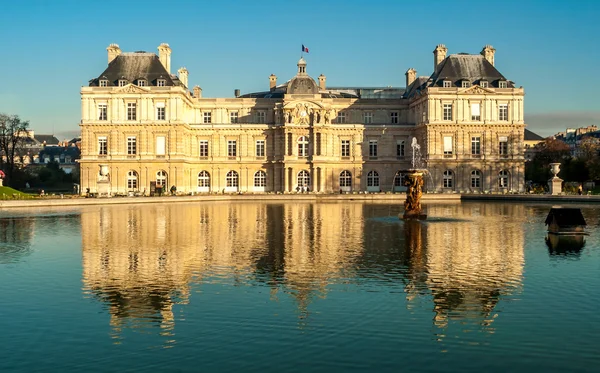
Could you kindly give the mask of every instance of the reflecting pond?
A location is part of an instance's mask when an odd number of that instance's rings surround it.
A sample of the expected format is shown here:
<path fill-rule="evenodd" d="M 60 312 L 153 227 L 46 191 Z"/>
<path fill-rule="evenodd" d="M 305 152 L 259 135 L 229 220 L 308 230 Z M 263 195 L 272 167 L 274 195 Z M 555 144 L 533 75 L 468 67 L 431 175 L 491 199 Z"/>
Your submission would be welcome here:
<path fill-rule="evenodd" d="M 137 205 L 0 211 L 0 327 L 4 344 L 0 352 L 0 372 L 62 371 L 281 371 L 285 372 L 378 371 L 595 371 L 600 361 L 598 346 L 600 331 L 600 290 L 599 211 L 593 207 L 579 205 L 588 224 L 585 242 L 547 241 L 544 220 L 551 206 L 542 204 L 459 203 L 426 205 L 429 221 L 403 222 L 398 219 L 402 204 L 330 203 L 208 203 Z"/>

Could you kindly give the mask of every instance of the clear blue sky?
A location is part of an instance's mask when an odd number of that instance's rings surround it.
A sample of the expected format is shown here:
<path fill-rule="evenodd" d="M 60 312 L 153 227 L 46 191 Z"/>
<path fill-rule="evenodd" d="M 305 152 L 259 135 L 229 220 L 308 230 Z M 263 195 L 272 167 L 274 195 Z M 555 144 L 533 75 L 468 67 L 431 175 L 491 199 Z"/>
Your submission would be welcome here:
<path fill-rule="evenodd" d="M 600 85 L 600 74 L 594 72 L 600 64 L 600 1 L 398 1 L 206 1 L 200 0 L 178 1 L 83 1 L 31 1 L 3 2 L 0 14 L 0 34 L 2 42 L 0 112 L 19 115 L 30 122 L 36 133 L 76 133 L 80 117 L 80 87 L 101 74 L 107 64 L 106 47 L 111 43 L 118 43 L 123 51 L 153 51 L 164 41 L 172 47 L 172 71 L 185 65 L 190 73 L 190 86 L 201 85 L 204 97 L 232 97 L 234 89 L 239 88 L 243 92 L 266 90 L 270 73 L 276 74 L 280 83 L 294 76 L 302 43 L 309 47 L 307 72 L 316 78 L 321 73 L 327 75 L 327 85 L 380 86 L 404 86 L 406 69 L 414 67 L 420 75 L 431 75 L 434 47 L 440 43 L 446 44 L 450 53 L 478 53 L 486 43 L 496 47 L 496 67 L 508 78 L 526 89 L 526 120 L 530 129 L 543 135 L 549 135 L 568 126 L 600 124 L 597 90 Z"/>

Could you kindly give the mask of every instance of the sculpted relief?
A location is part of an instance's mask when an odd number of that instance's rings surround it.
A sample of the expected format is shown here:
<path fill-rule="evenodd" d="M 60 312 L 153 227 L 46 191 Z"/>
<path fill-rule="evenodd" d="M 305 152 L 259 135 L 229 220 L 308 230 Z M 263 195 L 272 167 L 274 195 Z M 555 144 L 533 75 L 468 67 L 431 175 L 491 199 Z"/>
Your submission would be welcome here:
<path fill-rule="evenodd" d="M 318 124 L 331 124 L 331 122 L 336 115 L 336 111 L 333 109 L 325 109 L 314 107 L 308 103 L 299 103 L 294 106 L 283 110 L 283 124 L 297 124 L 301 125 Z"/>

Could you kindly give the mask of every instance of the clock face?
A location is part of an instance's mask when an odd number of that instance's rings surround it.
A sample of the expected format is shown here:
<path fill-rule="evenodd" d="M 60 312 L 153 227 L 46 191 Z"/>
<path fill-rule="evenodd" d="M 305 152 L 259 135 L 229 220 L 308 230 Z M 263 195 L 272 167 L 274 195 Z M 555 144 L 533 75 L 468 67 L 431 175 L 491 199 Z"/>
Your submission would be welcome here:
<path fill-rule="evenodd" d="M 300 113 L 301 118 L 302 117 L 305 117 L 307 114 L 308 113 L 304 110 L 303 109 Z"/>

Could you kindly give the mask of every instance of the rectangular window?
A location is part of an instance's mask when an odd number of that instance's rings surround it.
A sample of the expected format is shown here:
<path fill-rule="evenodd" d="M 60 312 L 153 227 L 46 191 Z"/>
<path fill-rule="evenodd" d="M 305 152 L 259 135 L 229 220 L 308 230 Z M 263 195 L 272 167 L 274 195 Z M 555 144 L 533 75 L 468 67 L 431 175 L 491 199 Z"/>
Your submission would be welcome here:
<path fill-rule="evenodd" d="M 372 123 L 373 117 L 373 113 L 371 112 L 364 112 L 364 124 L 368 124 Z"/>
<path fill-rule="evenodd" d="M 158 87 L 162 87 L 166 86 L 166 80 L 164 79 L 158 79 L 157 81 L 157 85 Z"/>
<path fill-rule="evenodd" d="M 237 155 L 237 142 L 234 140 L 228 140 L 228 157 L 236 157 Z"/>
<path fill-rule="evenodd" d="M 472 103 L 471 106 L 471 120 L 474 121 L 479 121 L 481 120 L 480 109 L 480 104 L 478 103 Z"/>
<path fill-rule="evenodd" d="M 212 123 L 212 117 L 211 112 L 204 112 L 203 115 L 203 123 Z"/>
<path fill-rule="evenodd" d="M 483 88 L 488 88 L 488 82 L 486 81 L 480 81 L 480 86 Z"/>
<path fill-rule="evenodd" d="M 208 140 L 200 140 L 199 143 L 199 157 L 205 158 L 208 157 L 208 150 L 209 145 L 208 144 Z"/>
<path fill-rule="evenodd" d="M 136 137 L 132 136 L 128 137 L 127 138 L 127 154 L 130 155 L 136 155 L 137 153 L 137 148 Z"/>
<path fill-rule="evenodd" d="M 136 107 L 136 103 L 127 103 L 127 120 L 136 120 L 137 115 Z"/>
<path fill-rule="evenodd" d="M 403 159 L 405 156 L 405 141 L 403 140 L 397 140 L 396 149 L 396 153 L 397 159 Z"/>
<path fill-rule="evenodd" d="M 265 155 L 265 140 L 256 140 L 256 157 L 264 157 Z"/>
<path fill-rule="evenodd" d="M 350 140 L 341 140 L 341 156 L 344 157 L 350 157 Z"/>
<path fill-rule="evenodd" d="M 498 120 L 501 121 L 508 121 L 508 104 L 501 104 L 497 107 L 499 108 L 498 115 Z"/>
<path fill-rule="evenodd" d="M 444 81 L 443 82 L 443 87 L 446 88 L 451 88 L 452 84 L 451 81 L 446 80 Z"/>
<path fill-rule="evenodd" d="M 145 86 L 146 86 L 146 81 L 144 80 L 138 80 L 138 86 L 142 87 Z"/>
<path fill-rule="evenodd" d="M 390 115 L 391 124 L 398 124 L 399 122 L 399 113 L 397 112 L 391 112 Z"/>
<path fill-rule="evenodd" d="M 377 158 L 378 154 L 378 149 L 377 140 L 369 140 L 369 157 L 372 158 Z"/>
<path fill-rule="evenodd" d="M 107 155 L 107 137 L 98 137 L 98 154 L 101 155 Z"/>
<path fill-rule="evenodd" d="M 471 138 L 471 154 L 474 155 L 480 155 L 481 153 L 481 138 L 477 136 Z"/>
<path fill-rule="evenodd" d="M 337 117 L 337 123 L 342 124 L 346 123 L 346 112 L 342 111 L 339 111 Z"/>
<path fill-rule="evenodd" d="M 444 136 L 443 140 L 444 151 L 443 149 L 445 158 L 446 157 L 450 157 L 453 153 L 453 138 L 450 136 Z"/>
<path fill-rule="evenodd" d="M 255 112 L 255 122 L 258 123 L 265 123 L 266 121 L 266 113 L 263 111 L 257 111 L 259 112 Z"/>
<path fill-rule="evenodd" d="M 164 136 L 157 136 L 156 139 L 156 155 L 159 156 L 164 156 L 166 153 L 166 137 Z"/>
<path fill-rule="evenodd" d="M 501 157 L 505 157 L 508 156 L 508 138 L 506 137 L 501 137 L 503 136 L 499 137 L 499 154 Z"/>
<path fill-rule="evenodd" d="M 467 88 L 471 86 L 471 83 L 468 81 L 462 81 L 462 88 Z"/>
<path fill-rule="evenodd" d="M 236 111 L 234 112 L 230 112 L 230 123 L 238 123 L 238 112 Z"/>
<path fill-rule="evenodd" d="M 500 81 L 499 84 L 499 88 L 507 88 L 507 82 L 505 81 Z"/>
<path fill-rule="evenodd" d="M 165 120 L 166 118 L 166 114 L 165 103 L 163 102 L 160 102 L 156 103 L 156 120 Z"/>
<path fill-rule="evenodd" d="M 316 153 L 317 155 L 321 155 L 321 133 L 317 133 L 316 136 Z"/>
<path fill-rule="evenodd" d="M 99 82 L 99 86 L 102 87 L 107 87 L 108 85 L 108 81 L 106 80 L 100 80 Z"/>
<path fill-rule="evenodd" d="M 127 85 L 127 81 L 125 80 L 119 80 L 118 83 L 119 87 L 123 87 L 123 86 Z"/>
<path fill-rule="evenodd" d="M 103 121 L 107 120 L 107 104 L 105 103 L 99 103 L 98 106 L 98 120 L 102 120 Z"/>
<path fill-rule="evenodd" d="M 451 121 L 453 117 L 452 108 L 452 104 L 443 104 L 443 120 L 447 121 Z"/>

